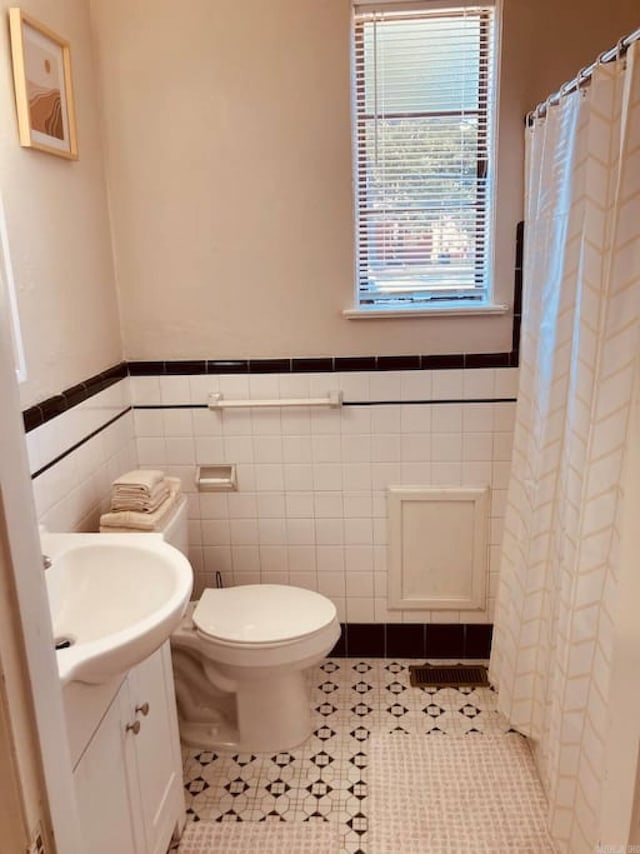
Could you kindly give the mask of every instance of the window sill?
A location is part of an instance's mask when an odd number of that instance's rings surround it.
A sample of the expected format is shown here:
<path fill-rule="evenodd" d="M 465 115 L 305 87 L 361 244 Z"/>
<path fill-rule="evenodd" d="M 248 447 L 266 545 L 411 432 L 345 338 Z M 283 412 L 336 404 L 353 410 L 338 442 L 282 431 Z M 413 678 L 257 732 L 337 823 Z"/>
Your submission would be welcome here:
<path fill-rule="evenodd" d="M 491 304 L 488 305 L 459 307 L 455 306 L 443 306 L 430 308 L 408 309 L 345 309 L 342 313 L 347 320 L 395 319 L 440 316 L 502 315 L 510 311 L 510 306 L 503 304 Z"/>

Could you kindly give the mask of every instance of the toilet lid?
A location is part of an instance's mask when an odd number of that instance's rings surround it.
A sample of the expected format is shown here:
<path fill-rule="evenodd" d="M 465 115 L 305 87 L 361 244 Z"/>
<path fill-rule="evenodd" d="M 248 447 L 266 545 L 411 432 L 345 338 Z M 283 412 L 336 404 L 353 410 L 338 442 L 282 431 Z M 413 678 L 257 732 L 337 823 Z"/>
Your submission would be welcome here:
<path fill-rule="evenodd" d="M 193 621 L 198 630 L 206 635 L 223 640 L 256 644 L 292 640 L 315 632 L 329 624 L 336 617 L 336 609 L 332 602 L 321 594 L 305 589 L 282 585 L 259 584 L 217 589 L 205 589 L 193 613 Z"/>

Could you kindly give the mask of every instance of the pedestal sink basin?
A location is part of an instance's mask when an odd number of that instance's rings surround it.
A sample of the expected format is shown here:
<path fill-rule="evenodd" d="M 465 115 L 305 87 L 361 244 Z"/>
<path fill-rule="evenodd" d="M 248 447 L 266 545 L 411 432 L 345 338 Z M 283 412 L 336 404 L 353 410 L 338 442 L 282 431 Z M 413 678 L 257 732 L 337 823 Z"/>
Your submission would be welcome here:
<path fill-rule="evenodd" d="M 57 652 L 59 676 L 63 685 L 73 681 L 99 685 L 122 674 L 154 652 L 169 636 L 179 622 L 189 601 L 193 580 L 191 565 L 182 553 L 165 542 L 160 534 L 85 534 L 43 533 L 41 539 L 43 553 L 52 560 L 45 573 Z"/>

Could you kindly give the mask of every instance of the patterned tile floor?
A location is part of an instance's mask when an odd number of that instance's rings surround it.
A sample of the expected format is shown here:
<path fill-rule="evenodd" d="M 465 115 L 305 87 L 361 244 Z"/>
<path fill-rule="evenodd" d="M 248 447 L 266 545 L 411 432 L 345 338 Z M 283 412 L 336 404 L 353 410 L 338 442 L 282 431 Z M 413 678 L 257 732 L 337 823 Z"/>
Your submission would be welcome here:
<path fill-rule="evenodd" d="M 320 820 L 340 822 L 343 854 L 367 853 L 367 742 L 371 734 L 397 731 L 434 737 L 452 734 L 479 737 L 483 734 L 498 735 L 508 731 L 508 725 L 496 710 L 496 695 L 491 688 L 415 688 L 410 686 L 408 665 L 425 661 L 377 659 L 328 659 L 311 673 L 314 716 L 314 733 L 306 743 L 293 750 L 271 755 L 184 749 L 184 769 L 188 814 L 191 821 L 294 821 Z"/>

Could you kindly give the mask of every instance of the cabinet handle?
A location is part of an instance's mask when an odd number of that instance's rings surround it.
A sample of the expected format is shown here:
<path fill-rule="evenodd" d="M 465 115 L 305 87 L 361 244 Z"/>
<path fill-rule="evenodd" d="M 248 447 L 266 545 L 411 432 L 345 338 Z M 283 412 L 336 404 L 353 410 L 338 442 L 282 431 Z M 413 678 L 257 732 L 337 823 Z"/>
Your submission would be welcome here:
<path fill-rule="evenodd" d="M 140 721 L 137 720 L 132 723 L 126 725 L 126 732 L 132 731 L 134 735 L 138 734 L 141 728 Z"/>
<path fill-rule="evenodd" d="M 135 707 L 135 712 L 140 713 L 144 716 L 148 715 L 150 710 L 150 706 L 148 702 L 146 702 L 141 705 Z"/>

